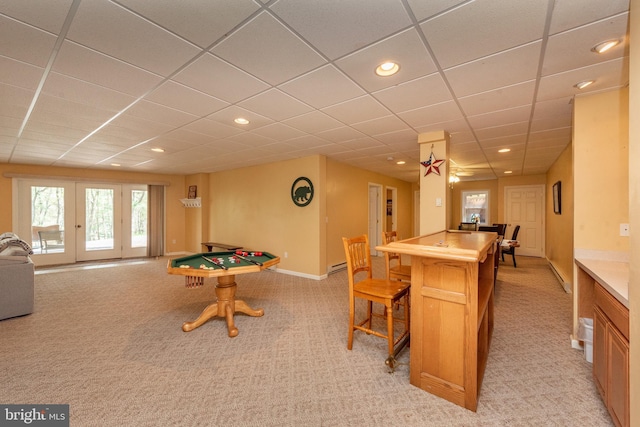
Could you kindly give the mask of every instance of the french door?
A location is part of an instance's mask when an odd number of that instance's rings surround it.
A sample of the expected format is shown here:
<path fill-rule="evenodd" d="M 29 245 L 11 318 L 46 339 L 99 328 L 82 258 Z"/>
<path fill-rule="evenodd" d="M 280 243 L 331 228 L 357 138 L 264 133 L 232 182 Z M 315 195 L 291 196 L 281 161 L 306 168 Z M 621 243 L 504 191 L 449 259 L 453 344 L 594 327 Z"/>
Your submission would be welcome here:
<path fill-rule="evenodd" d="M 147 252 L 147 187 L 143 185 L 129 185 L 20 180 L 18 187 L 17 231 L 24 240 L 30 239 L 34 254 L 32 258 L 37 265 L 63 264 L 83 261 L 145 256 Z"/>

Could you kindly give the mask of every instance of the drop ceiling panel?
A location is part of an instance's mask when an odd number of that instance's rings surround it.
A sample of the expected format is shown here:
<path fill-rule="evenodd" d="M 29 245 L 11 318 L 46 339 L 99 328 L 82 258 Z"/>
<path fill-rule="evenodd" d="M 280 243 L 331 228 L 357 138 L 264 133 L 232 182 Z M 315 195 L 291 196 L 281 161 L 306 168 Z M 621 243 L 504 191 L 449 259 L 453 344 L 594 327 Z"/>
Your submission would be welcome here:
<path fill-rule="evenodd" d="M 408 0 L 408 3 L 417 20 L 420 21 L 434 16 L 458 5 L 466 2 L 466 0 L 437 0 L 433 1 L 415 0 Z"/>
<path fill-rule="evenodd" d="M 287 125 L 283 123 L 272 123 L 265 126 L 260 127 L 253 132 L 253 134 L 263 136 L 274 140 L 281 141 L 285 141 L 290 139 L 299 137 L 305 134 L 304 132 Z"/>
<path fill-rule="evenodd" d="M 353 124 L 353 128 L 354 128 L 360 131 L 364 134 L 371 136 L 406 130 L 410 130 L 406 123 L 399 119 L 398 116 L 390 115 L 384 117 L 369 121 Z"/>
<path fill-rule="evenodd" d="M 52 71 L 56 72 L 98 85 L 115 90 L 137 97 L 142 95 L 161 82 L 161 77 L 102 54 L 98 52 L 65 40 L 52 67 Z"/>
<path fill-rule="evenodd" d="M 395 113 L 403 112 L 420 108 L 426 105 L 439 104 L 452 99 L 450 91 L 439 74 L 432 74 L 385 89 L 373 93 L 373 96 L 389 109 Z"/>
<path fill-rule="evenodd" d="M 367 0 L 331 1 L 327 2 L 319 1 L 308 2 L 301 9 L 299 1 L 294 0 L 280 0 L 271 8 L 277 15 L 287 21 L 292 28 L 329 58 L 334 59 L 386 37 L 389 34 L 410 26 L 411 22 L 400 0 L 389 0 L 375 3 L 375 7 Z"/>
<path fill-rule="evenodd" d="M 140 14 L 144 15 L 157 24 L 203 48 L 207 47 L 233 29 L 259 8 L 252 0 L 218 0 L 214 2 L 201 1 L 197 2 L 177 2 L 173 0 L 155 0 L 151 1 L 139 0 L 119 0 L 121 4 Z"/>
<path fill-rule="evenodd" d="M 252 20 L 212 49 L 212 53 L 241 68 L 269 84 L 276 85 L 294 77 L 298 76 L 324 64 L 324 59 L 281 23 L 267 13 L 262 13 Z M 258 33 L 261 37 L 255 37 Z"/>
<path fill-rule="evenodd" d="M 239 106 L 275 120 L 280 121 L 312 111 L 314 109 L 277 89 L 271 89 L 239 103 Z"/>
<path fill-rule="evenodd" d="M 295 117 L 284 121 L 285 124 L 301 131 L 311 133 L 317 133 L 341 127 L 343 125 L 339 121 L 320 111 L 315 111 L 310 113 Z"/>
<path fill-rule="evenodd" d="M 332 65 L 329 64 L 292 80 L 279 86 L 281 90 L 318 109 L 345 101 L 351 98 L 360 96 L 364 94 L 363 90 Z"/>
<path fill-rule="evenodd" d="M 81 2 L 68 33 L 69 39 L 148 71 L 164 76 L 168 76 L 189 60 L 199 53 L 200 49 L 114 3 L 101 1 Z"/>
<path fill-rule="evenodd" d="M 11 1 L 3 1 L 1 12 L 18 20 L 52 33 L 57 33 L 61 30 L 69 10 L 72 4 L 72 0 L 53 0 L 40 3 L 35 7 L 25 7 L 24 1 L 18 0 Z"/>
<path fill-rule="evenodd" d="M 205 118 L 206 119 L 201 119 L 184 126 L 184 127 L 169 134 L 182 134 L 184 139 L 189 140 L 194 139 L 194 135 L 188 132 L 193 132 L 203 135 L 199 138 L 195 138 L 196 140 L 200 139 L 204 139 L 208 142 L 210 142 L 212 138 L 225 138 L 242 132 L 242 130 L 229 125 Z"/>
<path fill-rule="evenodd" d="M 578 6 L 573 2 L 569 1 L 554 2 L 554 12 L 550 28 L 550 34 L 554 34 L 592 22 L 602 19 L 606 17 L 618 14 L 629 10 L 629 0 L 609 0 L 605 2 L 598 0 L 581 0 Z"/>
<path fill-rule="evenodd" d="M 620 58 L 586 67 L 581 68 L 541 78 L 538 94 L 538 100 L 548 100 L 567 97 L 595 91 L 624 86 L 629 81 L 628 68 L 628 62 L 626 58 Z M 582 81 L 595 80 L 586 92 L 578 90 L 574 85 Z"/>
<path fill-rule="evenodd" d="M 456 96 L 462 97 L 492 90 L 528 81 L 536 78 L 538 61 L 540 56 L 541 43 L 535 42 L 516 48 L 453 68 L 446 70 L 445 74 Z"/>
<path fill-rule="evenodd" d="M 130 95 L 85 81 L 65 75 L 57 73 L 50 73 L 42 89 L 42 93 L 55 97 L 60 98 L 80 104 L 111 111 L 115 113 L 133 103 L 137 99 Z"/>
<path fill-rule="evenodd" d="M 181 111 L 169 108 L 159 104 L 143 100 L 141 100 L 125 111 L 124 116 L 131 116 L 168 125 L 172 127 L 179 127 L 198 119 L 198 117 Z"/>
<path fill-rule="evenodd" d="M 166 81 L 145 98 L 150 101 L 188 113 L 200 117 L 204 117 L 229 105 L 229 103 L 216 98 L 196 90 L 174 81 Z"/>
<path fill-rule="evenodd" d="M 467 3 L 422 24 L 421 27 L 441 66 L 447 68 L 467 62 L 537 40 L 542 37 L 546 19 L 548 0 L 531 0 L 524 2 L 515 2 L 511 0 L 481 0 Z"/>
<path fill-rule="evenodd" d="M 2 15 L 0 15 L 0 40 L 4 40 L 0 45 L 0 55 L 28 63 L 40 67 L 45 67 L 47 63 L 52 49 L 56 41 L 56 37 L 49 33 L 19 22 Z"/>
<path fill-rule="evenodd" d="M 415 128 L 428 126 L 434 124 L 438 124 L 461 119 L 462 115 L 457 105 L 452 101 L 446 102 L 421 108 L 405 112 L 398 114 L 399 117 Z M 448 127 L 445 129 L 449 130 L 452 128 Z"/>
<path fill-rule="evenodd" d="M 533 79 L 522 83 L 504 87 L 461 98 L 459 100 L 465 114 L 471 116 L 483 113 L 488 108 L 492 110 L 501 110 L 531 104 L 534 98 L 535 82 Z"/>
<path fill-rule="evenodd" d="M 209 54 L 206 54 L 199 58 L 184 69 L 172 79 L 176 81 L 227 102 L 233 103 L 252 96 L 269 88 L 267 84 L 257 79 L 249 74 L 226 62 Z"/>
<path fill-rule="evenodd" d="M 416 30 L 410 29 L 375 44 L 337 61 L 336 66 L 342 70 L 367 91 L 371 92 L 400 84 L 436 71 L 436 67 Z M 382 78 L 375 74 L 375 67 L 387 61 L 398 63 L 402 71 L 390 76 Z"/>
<path fill-rule="evenodd" d="M 625 44 L 620 44 L 612 48 L 603 54 L 599 54 L 591 50 L 595 45 L 608 40 L 624 40 L 626 35 L 628 19 L 628 13 L 620 15 L 556 35 L 549 38 L 547 46 L 547 56 L 543 64 L 542 74 L 545 76 L 577 68 L 588 66 L 598 62 L 605 62 L 625 55 Z"/>
<path fill-rule="evenodd" d="M 4 82 L 5 85 L 16 86 L 24 89 L 33 90 L 37 88 L 44 70 L 39 67 L 6 57 L 0 55 L 0 82 Z"/>

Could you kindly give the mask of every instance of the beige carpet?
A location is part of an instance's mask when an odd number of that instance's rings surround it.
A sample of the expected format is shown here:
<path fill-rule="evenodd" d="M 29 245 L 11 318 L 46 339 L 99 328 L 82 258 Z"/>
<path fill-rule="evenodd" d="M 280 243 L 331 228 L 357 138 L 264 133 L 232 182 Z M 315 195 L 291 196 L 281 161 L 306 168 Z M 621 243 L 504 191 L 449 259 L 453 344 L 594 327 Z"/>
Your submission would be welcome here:
<path fill-rule="evenodd" d="M 72 271 L 59 270 L 39 271 L 36 277 L 36 301 L 34 314 L 0 322 L 0 355 L 2 380 L 0 403 L 70 404 L 71 426 L 584 426 L 612 426 L 591 378 L 591 366 L 580 351 L 570 348 L 571 316 L 571 295 L 564 292 L 543 260 L 519 257 L 517 270 L 508 262 L 501 264 L 497 288 L 495 331 L 476 414 L 427 393 L 409 384 L 408 365 L 400 365 L 392 375 L 385 366 L 386 341 L 356 332 L 353 351 L 346 350 L 348 312 L 346 271 L 339 272 L 320 282 L 267 271 L 238 277 L 238 297 L 266 313 L 261 319 L 237 314 L 238 337 L 229 339 L 223 319 L 214 319 L 190 333 L 181 331 L 182 322 L 195 319 L 214 296 L 213 280 L 200 289 L 185 289 L 182 277 L 167 275 L 165 259 Z M 376 275 L 382 276 L 383 260 L 376 258 Z M 400 362 L 408 363 L 408 349 L 399 355 Z"/>

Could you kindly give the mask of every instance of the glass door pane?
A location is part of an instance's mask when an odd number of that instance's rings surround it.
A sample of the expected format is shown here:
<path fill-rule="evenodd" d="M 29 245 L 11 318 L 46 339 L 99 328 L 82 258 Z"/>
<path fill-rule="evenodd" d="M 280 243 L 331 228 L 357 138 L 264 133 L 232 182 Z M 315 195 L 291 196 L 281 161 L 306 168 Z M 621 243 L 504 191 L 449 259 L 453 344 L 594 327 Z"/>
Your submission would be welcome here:
<path fill-rule="evenodd" d="M 123 221 L 122 254 L 122 258 L 141 257 L 147 256 L 148 236 L 148 190 L 146 185 L 131 185 L 127 184 L 122 186 L 122 215 Z"/>
<path fill-rule="evenodd" d="M 64 229 L 65 231 L 64 213 L 65 191 L 64 187 L 36 186 L 31 186 L 31 231 L 32 247 L 34 254 L 44 254 L 63 253 L 65 249 Z"/>
<path fill-rule="evenodd" d="M 77 237 L 77 260 L 91 260 L 117 258 L 121 257 L 121 190 L 119 185 L 81 184 L 77 184 L 77 191 Z"/>
<path fill-rule="evenodd" d="M 36 266 L 71 263 L 75 261 L 75 231 L 74 208 L 75 186 L 72 182 L 38 179 L 16 179 L 17 203 L 15 213 L 15 232 L 23 240 L 30 244 L 33 252 L 32 259 Z"/>
<path fill-rule="evenodd" d="M 85 192 L 85 250 L 90 251 L 109 249 L 114 249 L 114 208 L 113 204 L 114 198 L 114 189 L 87 188 Z"/>

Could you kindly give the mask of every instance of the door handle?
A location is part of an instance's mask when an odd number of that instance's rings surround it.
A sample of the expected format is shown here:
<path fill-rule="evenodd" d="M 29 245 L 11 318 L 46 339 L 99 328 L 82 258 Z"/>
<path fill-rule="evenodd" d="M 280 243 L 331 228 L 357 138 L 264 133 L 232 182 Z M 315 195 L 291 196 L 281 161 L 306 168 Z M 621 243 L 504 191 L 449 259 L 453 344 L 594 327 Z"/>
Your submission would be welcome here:
<path fill-rule="evenodd" d="M 78 224 L 77 226 L 76 224 L 76 228 L 82 228 L 82 225 Z"/>

